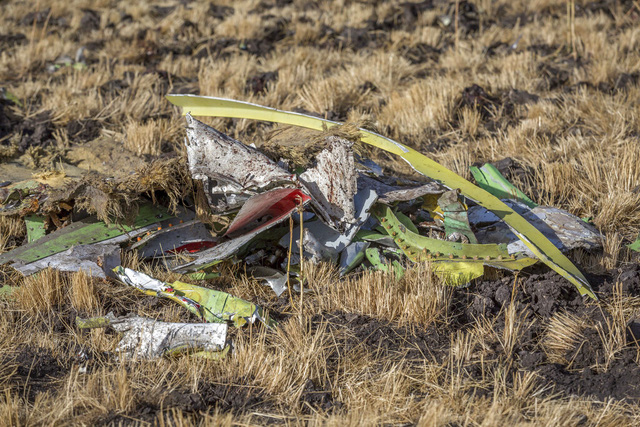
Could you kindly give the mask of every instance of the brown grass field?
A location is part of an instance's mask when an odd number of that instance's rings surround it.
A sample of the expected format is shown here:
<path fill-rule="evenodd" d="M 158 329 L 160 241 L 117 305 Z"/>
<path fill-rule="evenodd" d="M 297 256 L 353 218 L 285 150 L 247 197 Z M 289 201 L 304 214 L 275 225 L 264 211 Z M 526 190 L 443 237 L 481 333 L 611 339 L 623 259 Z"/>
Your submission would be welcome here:
<path fill-rule="evenodd" d="M 142 1 L 27 1 L 0 1 L 0 86 L 19 98 L 20 106 L 0 98 L 0 181 L 25 179 L 40 171 L 63 169 L 70 177 L 88 173 L 121 177 L 148 164 L 183 157 L 184 119 L 163 97 L 170 92 L 230 97 L 288 110 L 307 111 L 335 120 L 356 123 L 412 146 L 469 179 L 469 165 L 497 161 L 507 177 L 538 203 L 560 207 L 593 221 L 606 237 L 603 252 L 569 254 L 598 291 L 600 303 L 583 300 L 572 285 L 541 266 L 518 274 L 496 272 L 461 289 L 447 288 L 419 264 L 398 281 L 377 272 L 340 279 L 330 267 L 306 265 L 311 294 L 290 301 L 240 274 L 237 266 L 225 266 L 223 277 L 199 284 L 230 292 L 265 307 L 281 324 L 274 332 L 258 326 L 232 331 L 235 349 L 224 361 L 184 358 L 139 362 L 119 362 L 113 351 L 120 338 L 106 330 L 81 331 L 75 327 L 75 316 L 134 313 L 168 321 L 197 321 L 174 303 L 145 296 L 117 283 L 49 270 L 24 279 L 3 269 L 0 284 L 19 286 L 11 300 L 0 299 L 0 424 L 9 425 L 369 425 L 473 426 L 518 425 L 640 425 L 640 348 L 627 331 L 627 324 L 640 314 L 640 270 L 637 257 L 625 247 L 640 231 L 640 3 L 634 1 L 477 0 L 473 2 L 433 0 L 415 4 L 396 1 L 250 0 L 205 2 L 168 0 L 156 4 Z M 275 134 L 273 125 L 242 120 L 205 119 L 210 124 L 244 142 L 260 145 Z M 0 215 L 0 253 L 25 241 L 23 220 Z M 127 256 L 124 263 L 170 281 L 180 277 Z M 369 153 L 391 173 L 411 173 L 403 163 L 379 153 Z M 54 66 L 62 54 L 73 58 L 82 46 L 85 66 Z"/>

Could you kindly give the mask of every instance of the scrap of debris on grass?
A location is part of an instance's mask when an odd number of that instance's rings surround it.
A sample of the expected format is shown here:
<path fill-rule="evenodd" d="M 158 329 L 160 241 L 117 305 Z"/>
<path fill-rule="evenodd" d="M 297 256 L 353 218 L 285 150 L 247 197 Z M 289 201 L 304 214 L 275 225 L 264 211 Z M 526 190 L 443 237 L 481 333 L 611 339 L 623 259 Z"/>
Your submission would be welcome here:
<path fill-rule="evenodd" d="M 185 351 L 207 357 L 222 357 L 230 347 L 226 339 L 227 323 L 239 327 L 258 320 L 270 327 L 277 326 L 259 306 L 220 291 L 187 283 L 217 276 L 222 262 L 240 263 L 248 274 L 268 286 L 279 296 L 286 291 L 303 292 L 305 278 L 302 269 L 302 259 L 336 265 L 342 276 L 375 269 L 401 277 L 413 262 L 428 262 L 432 271 L 450 285 L 462 286 L 484 275 L 487 268 L 517 271 L 542 261 L 574 283 L 583 295 L 595 297 L 586 280 L 562 253 L 575 248 L 595 249 L 601 246 L 601 235 L 589 224 L 561 209 L 537 205 L 489 164 L 471 171 L 482 190 L 409 148 L 375 134 L 362 131 L 362 140 L 400 155 L 418 171 L 430 176 L 418 181 L 397 179 L 369 160 L 354 154 L 353 141 L 331 134 L 302 168 L 298 159 L 273 160 L 259 149 L 243 144 L 195 119 L 187 113 L 224 116 L 229 105 L 237 107 L 233 114 L 315 128 L 330 123 L 314 117 L 272 110 L 251 104 L 213 98 L 175 97 L 169 98 L 186 109 L 187 164 L 178 161 L 162 166 L 181 178 L 170 187 L 165 180 L 109 181 L 94 177 L 77 180 L 56 173 L 0 187 L 0 214 L 23 218 L 27 228 L 27 243 L 1 255 L 0 262 L 27 276 L 48 268 L 70 271 L 82 270 L 95 277 L 119 281 L 153 297 L 169 298 L 191 311 L 199 323 L 180 324 L 136 317 L 78 319 L 79 327 L 110 327 L 125 334 L 118 348 L 125 357 L 153 358 Z M 141 260 L 165 266 L 167 270 L 184 275 L 183 280 L 167 283 L 121 265 L 120 250 L 135 252 Z M 184 189 L 202 188 L 208 211 L 199 215 L 218 219 L 214 225 L 197 217 L 197 197 Z M 3 286 L 1 295 L 9 295 L 11 290 Z"/>

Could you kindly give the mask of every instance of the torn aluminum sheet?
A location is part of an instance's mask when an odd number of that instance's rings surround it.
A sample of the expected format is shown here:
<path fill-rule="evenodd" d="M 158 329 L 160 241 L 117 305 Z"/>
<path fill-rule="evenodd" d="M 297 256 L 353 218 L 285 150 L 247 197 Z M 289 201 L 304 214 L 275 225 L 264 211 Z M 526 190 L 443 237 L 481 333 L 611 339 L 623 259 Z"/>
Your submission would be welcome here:
<path fill-rule="evenodd" d="M 228 325 L 224 323 L 170 323 L 137 316 L 127 317 L 115 317 L 112 312 L 105 316 L 96 318 L 84 319 L 77 318 L 76 323 L 79 328 L 109 327 L 124 334 L 116 350 L 129 359 L 153 359 L 186 351 L 215 352 L 220 352 L 225 348 Z"/>
<path fill-rule="evenodd" d="M 86 218 L 59 229 L 35 241 L 19 247 L 0 255 L 0 265 L 14 263 L 19 266 L 25 266 L 29 264 L 63 252 L 75 246 L 98 244 L 119 244 L 127 241 L 139 235 L 167 226 L 169 222 L 178 220 L 174 217 L 168 214 L 166 210 L 150 204 L 146 204 L 140 207 L 139 213 L 131 226 L 125 225 L 107 224 L 92 217 Z"/>
<path fill-rule="evenodd" d="M 500 199 L 515 199 L 520 201 L 529 207 L 534 208 L 538 205 L 534 202 L 505 178 L 494 165 L 488 163 L 479 168 L 472 166 L 471 165 L 470 170 L 474 178 L 480 187 Z"/>
<path fill-rule="evenodd" d="M 256 280 L 264 282 L 265 285 L 271 287 L 279 298 L 287 288 L 287 275 L 277 270 L 272 268 L 260 266 L 247 267 L 247 273 L 251 275 Z"/>
<path fill-rule="evenodd" d="M 449 188 L 460 189 L 461 194 L 500 216 L 512 229 L 515 235 L 543 262 L 550 268 L 575 285 L 582 296 L 588 296 L 594 300 L 598 299 L 588 281 L 579 269 L 540 232 L 525 219 L 515 212 L 493 195 L 478 187 L 414 149 L 373 132 L 360 128 L 360 133 L 362 142 L 399 156 L 418 172 L 441 183 Z M 317 130 L 321 130 L 327 126 L 340 126 L 341 123 L 327 120 L 309 115 L 279 110 L 251 103 L 229 99 L 188 95 L 167 95 L 167 99 L 174 104 L 182 107 L 184 114 L 190 112 L 196 115 L 250 119 L 294 125 Z"/>
<path fill-rule="evenodd" d="M 187 263 L 174 267 L 173 270 L 181 273 L 192 272 L 234 255 L 245 245 L 259 234 L 281 222 L 297 209 L 300 203 L 303 205 L 311 199 L 299 189 L 277 189 L 253 196 L 237 214 L 226 233 L 235 235 L 243 232 L 247 233 L 222 243 L 210 249 L 194 254 L 195 259 Z"/>
<path fill-rule="evenodd" d="M 340 258 L 340 262 L 339 269 L 340 276 L 343 276 L 347 274 L 357 267 L 365 258 L 365 250 L 369 247 L 370 243 L 368 242 L 354 242 L 349 244 L 341 254 Z"/>
<path fill-rule="evenodd" d="M 355 217 L 354 198 L 357 191 L 356 173 L 351 141 L 336 137 L 326 138 L 329 145 L 316 156 L 316 166 L 307 170 L 298 177 L 313 198 L 313 203 L 320 208 L 318 212 L 325 217 L 325 221 L 333 228 L 341 232 L 345 231 L 347 227 L 356 221 Z"/>
<path fill-rule="evenodd" d="M 216 243 L 203 223 L 197 220 L 192 220 L 163 229 L 147 236 L 132 245 L 129 249 L 138 251 L 138 256 L 143 259 L 166 256 L 178 253 L 185 252 L 191 253 L 206 249 L 213 247 Z"/>
<path fill-rule="evenodd" d="M 304 255 L 313 263 L 317 263 L 325 261 L 335 264 L 338 259 L 338 252 L 331 248 L 324 246 L 313 234 L 309 229 L 305 228 L 303 231 L 303 247 Z"/>
<path fill-rule="evenodd" d="M 119 266 L 121 261 L 120 256 L 120 246 L 112 244 L 100 243 L 93 245 L 82 245 L 74 246 L 66 251 L 39 260 L 31 263 L 25 264 L 19 261 L 10 266 L 26 276 L 36 273 L 47 268 L 68 272 L 82 271 L 93 277 L 105 279 L 107 276 L 111 277 L 115 277 L 112 271 L 115 267 Z"/>
<path fill-rule="evenodd" d="M 371 189 L 364 189 L 356 194 L 354 201 L 356 212 L 357 222 L 351 226 L 342 234 L 331 228 L 319 220 L 309 222 L 304 224 L 304 228 L 309 230 L 320 243 L 324 246 L 339 253 L 351 242 L 362 225 L 366 222 L 370 215 L 369 211 L 377 199 L 377 194 Z M 292 250 L 295 254 L 299 252 L 299 244 L 300 228 L 296 227 L 293 231 L 293 245 Z M 290 234 L 288 233 L 280 239 L 279 245 L 286 248 L 289 246 Z"/>
<path fill-rule="evenodd" d="M 244 202 L 244 198 L 253 194 L 253 190 L 260 190 L 270 186 L 295 181 L 295 176 L 279 166 L 259 151 L 238 141 L 187 115 L 187 132 L 188 142 L 186 146 L 190 172 L 193 178 L 203 181 L 207 197 L 212 210 L 217 213 L 225 212 L 238 207 Z M 239 199 L 234 199 L 236 194 L 240 194 Z"/>
<path fill-rule="evenodd" d="M 602 247 L 602 237 L 595 227 L 583 221 L 578 217 L 564 210 L 552 207 L 538 206 L 532 209 L 522 202 L 515 200 L 504 200 L 512 209 L 520 214 L 539 230 L 559 249 L 565 252 L 572 249 L 579 248 L 590 250 Z M 506 243 L 509 254 L 522 253 L 534 258 L 533 253 L 519 240 L 506 223 L 500 221 L 498 217 L 481 207 L 477 206 L 471 208 L 469 217 L 473 224 L 492 224 L 477 229 L 475 234 L 480 242 Z"/>
<path fill-rule="evenodd" d="M 463 243 L 470 243 L 474 244 L 478 243 L 475 234 L 471 231 L 467 213 L 467 207 L 460 202 L 457 190 L 452 190 L 444 193 L 438 200 L 438 204 L 443 212 L 446 238 L 450 241 L 460 241 Z"/>
<path fill-rule="evenodd" d="M 410 201 L 428 194 L 438 195 L 449 190 L 445 187 L 435 181 L 420 185 L 402 186 L 394 185 L 390 185 L 379 180 L 363 174 L 360 174 L 357 179 L 358 187 L 359 191 L 365 188 L 372 188 L 379 196 L 379 201 L 386 204 L 403 201 Z"/>
<path fill-rule="evenodd" d="M 249 302 L 231 295 L 227 293 L 177 281 L 170 284 L 160 281 L 145 274 L 128 268 L 116 267 L 113 271 L 122 282 L 139 290 L 148 295 L 168 298 L 180 304 L 205 321 L 219 323 L 231 321 L 237 326 L 242 326 L 247 323 L 254 323 L 257 319 L 268 326 L 273 326 L 274 322 L 264 316 L 261 308 Z"/>

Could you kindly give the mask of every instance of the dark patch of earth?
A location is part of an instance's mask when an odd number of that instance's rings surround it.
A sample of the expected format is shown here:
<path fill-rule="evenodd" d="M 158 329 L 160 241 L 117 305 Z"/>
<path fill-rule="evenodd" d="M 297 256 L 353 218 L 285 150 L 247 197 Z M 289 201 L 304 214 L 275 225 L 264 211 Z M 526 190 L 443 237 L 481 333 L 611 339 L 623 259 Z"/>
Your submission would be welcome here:
<path fill-rule="evenodd" d="M 31 118 L 25 119 L 13 129 L 14 131 L 22 134 L 22 137 L 18 145 L 19 152 L 24 153 L 29 147 L 40 147 L 44 148 L 50 145 L 54 142 L 53 133 L 54 127 L 51 121 L 51 115 L 50 111 L 44 111 Z"/>
<path fill-rule="evenodd" d="M 539 345 L 547 321 L 557 312 L 566 312 L 601 325 L 605 335 L 614 332 L 609 331 L 606 320 L 612 321 L 610 314 L 594 306 L 587 297 L 581 297 L 574 286 L 554 272 L 545 272 L 528 276 L 514 287 L 512 277 L 489 281 L 479 281 L 466 292 L 457 294 L 456 305 L 460 313 L 459 322 L 463 324 L 471 324 L 481 315 L 494 319 L 498 330 L 505 328 L 504 309 L 513 301 L 520 316 L 536 322 L 525 322 L 528 327 L 521 342 L 521 347 L 514 349 L 514 355 L 518 361 L 518 368 L 535 371 L 540 377 L 542 382 L 551 385 L 549 393 L 556 392 L 567 396 L 575 394 L 594 397 L 601 400 L 612 398 L 620 400 L 635 401 L 640 398 L 640 366 L 637 359 L 638 349 L 631 339 L 630 344 L 619 352 L 605 370 L 606 351 L 598 332 L 592 328 L 586 328 L 583 340 L 565 357 L 572 362 L 569 368 L 559 364 L 550 363 Z M 622 294 L 628 296 L 640 296 L 640 265 L 632 264 L 599 276 L 589 276 L 588 278 L 601 301 L 611 300 L 616 280 L 622 283 Z"/>
<path fill-rule="evenodd" d="M 44 348 L 28 346 L 20 346 L 15 349 L 14 355 L 5 355 L 0 358 L 0 364 L 14 370 L 14 374 L 9 376 L 9 386 L 16 388 L 16 394 L 24 395 L 29 402 L 34 402 L 37 395 L 56 386 L 56 382 L 63 377 L 70 371 L 65 360 L 61 360 L 54 356 L 50 350 Z"/>
<path fill-rule="evenodd" d="M 239 414 L 249 412 L 275 413 L 277 409 L 269 400 L 269 396 L 262 390 L 252 386 L 242 384 L 252 384 L 251 379 L 243 379 L 239 383 L 217 382 L 199 382 L 197 393 L 184 390 L 174 390 L 165 395 L 162 400 L 153 395 L 144 395 L 136 404 L 135 408 L 125 414 L 113 412 L 108 413 L 99 419 L 96 423 L 103 425 L 129 424 L 135 421 L 139 421 L 153 423 L 157 418 L 159 414 L 165 411 L 164 416 L 171 418 L 172 414 L 168 410 L 173 408 L 178 409 L 185 413 L 212 413 L 216 410 L 222 413 L 230 413 Z M 273 419 L 265 418 L 261 420 L 265 424 L 274 423 Z"/>

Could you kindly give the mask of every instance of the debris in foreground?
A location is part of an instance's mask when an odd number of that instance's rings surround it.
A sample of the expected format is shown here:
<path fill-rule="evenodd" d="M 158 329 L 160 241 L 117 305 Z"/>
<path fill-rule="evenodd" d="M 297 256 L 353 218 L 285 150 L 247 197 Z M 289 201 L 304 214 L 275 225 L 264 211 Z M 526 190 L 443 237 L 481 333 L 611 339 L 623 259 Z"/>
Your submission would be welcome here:
<path fill-rule="evenodd" d="M 122 282 L 135 288 L 148 295 L 168 298 L 180 304 L 206 322 L 223 323 L 230 321 L 237 326 L 242 326 L 247 323 L 253 323 L 258 320 L 268 326 L 274 325 L 273 321 L 266 319 L 261 308 L 247 301 L 234 297 L 227 293 L 177 281 L 170 284 L 160 281 L 140 272 L 119 266 L 113 269 L 115 273 Z"/>
<path fill-rule="evenodd" d="M 167 323 L 137 316 L 123 317 L 115 317 L 112 312 L 105 316 L 86 319 L 76 318 L 76 324 L 80 329 L 109 327 L 124 334 L 116 350 L 126 358 L 133 359 L 152 359 L 164 356 L 175 355 L 188 352 L 200 357 L 213 358 L 224 357 L 228 348 L 226 341 L 228 324 L 222 323 Z"/>

